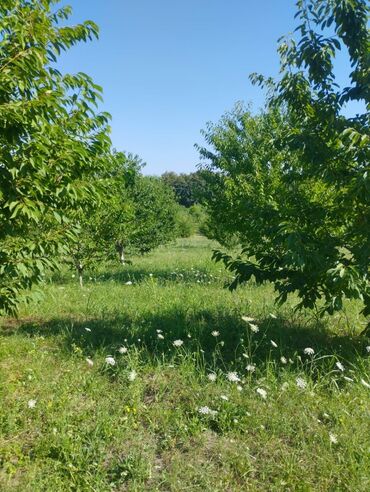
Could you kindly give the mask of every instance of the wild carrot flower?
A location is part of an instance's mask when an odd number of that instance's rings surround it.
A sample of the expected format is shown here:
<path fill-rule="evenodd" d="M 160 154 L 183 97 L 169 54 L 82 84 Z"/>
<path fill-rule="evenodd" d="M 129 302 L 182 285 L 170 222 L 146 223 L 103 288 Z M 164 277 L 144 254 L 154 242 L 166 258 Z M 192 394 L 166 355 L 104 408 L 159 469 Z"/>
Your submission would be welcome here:
<path fill-rule="evenodd" d="M 230 372 L 228 373 L 227 374 L 227 379 L 231 382 L 239 382 L 240 380 L 240 379 L 237 373 L 235 372 Z"/>
<path fill-rule="evenodd" d="M 128 377 L 129 381 L 133 381 L 135 380 L 137 376 L 137 372 L 134 370 L 133 370 L 129 373 Z"/>
<path fill-rule="evenodd" d="M 38 401 L 34 399 L 30 399 L 28 402 L 28 408 L 32 409 L 35 408 L 37 402 Z"/>
<path fill-rule="evenodd" d="M 212 373 L 209 373 L 207 376 L 208 379 L 212 382 L 216 381 L 217 377 L 216 374 Z"/>
<path fill-rule="evenodd" d="M 300 389 L 304 389 L 308 386 L 307 385 L 306 381 L 302 378 L 298 377 L 296 380 L 297 387 L 299 387 Z"/>
<path fill-rule="evenodd" d="M 106 364 L 113 366 L 117 363 L 116 362 L 115 359 L 111 356 L 107 356 L 105 359 Z"/>
<path fill-rule="evenodd" d="M 253 333 L 258 333 L 259 331 L 259 327 L 257 325 L 250 323 L 249 324 L 250 328 Z"/>
<path fill-rule="evenodd" d="M 255 364 L 248 364 L 246 367 L 246 369 L 247 371 L 252 373 L 255 372 L 256 368 Z"/>
<path fill-rule="evenodd" d="M 128 351 L 127 347 L 123 346 L 121 347 L 120 347 L 118 351 L 119 351 L 120 354 L 126 354 Z"/>
<path fill-rule="evenodd" d="M 283 355 L 280 359 L 281 363 L 283 364 L 287 364 L 288 361 L 287 360 Z"/>
<path fill-rule="evenodd" d="M 176 347 L 181 347 L 183 344 L 184 343 L 183 340 L 179 339 L 173 341 L 173 345 Z"/>
<path fill-rule="evenodd" d="M 314 355 L 315 351 L 310 347 L 306 347 L 308 348 L 305 348 L 303 352 L 304 352 L 305 355 Z"/>
<path fill-rule="evenodd" d="M 261 398 L 265 399 L 267 398 L 267 394 L 266 390 L 265 390 L 262 388 L 258 388 L 256 389 L 257 395 L 258 393 L 261 397 Z"/>
<path fill-rule="evenodd" d="M 218 411 L 212 410 L 207 406 L 203 406 L 198 408 L 198 412 L 203 415 L 209 415 L 213 416 L 217 414 L 217 412 Z"/>
<path fill-rule="evenodd" d="M 164 338 L 163 334 L 159 333 L 157 334 L 157 338 L 163 340 Z"/>
<path fill-rule="evenodd" d="M 330 443 L 335 444 L 339 443 L 338 442 L 337 436 L 335 434 L 331 433 L 329 433 L 329 437 Z"/>
<path fill-rule="evenodd" d="M 247 323 L 253 322 L 254 320 L 255 319 L 247 316 L 243 316 L 240 318 L 243 318 L 241 319 Z"/>

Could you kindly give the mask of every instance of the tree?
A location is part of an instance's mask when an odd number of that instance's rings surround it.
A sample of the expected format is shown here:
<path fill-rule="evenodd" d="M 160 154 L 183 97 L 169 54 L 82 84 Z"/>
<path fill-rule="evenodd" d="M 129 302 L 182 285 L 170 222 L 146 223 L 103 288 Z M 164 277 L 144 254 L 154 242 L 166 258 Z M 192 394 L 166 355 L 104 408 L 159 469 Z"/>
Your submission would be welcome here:
<path fill-rule="evenodd" d="M 102 182 L 101 186 L 103 190 L 99 207 L 92 211 L 74 214 L 74 226 L 78 229 L 77 240 L 68 242 L 68 251 L 67 262 L 72 264 L 77 271 L 81 287 L 83 274 L 86 268 L 92 268 L 96 263 L 118 258 L 122 265 L 127 262 L 127 255 L 144 254 L 174 238 L 176 233 L 175 227 L 176 203 L 171 189 L 158 178 L 141 175 L 142 161 L 136 156 L 119 152 L 112 155 L 109 170 L 105 175 L 100 177 Z"/>
<path fill-rule="evenodd" d="M 174 172 L 166 172 L 160 177 L 164 183 L 172 188 L 175 194 L 176 201 L 181 205 L 188 208 L 195 204 L 200 203 L 202 199 L 205 190 L 206 182 L 203 178 L 201 171 L 187 174 L 183 173 L 177 174 Z"/>
<path fill-rule="evenodd" d="M 106 166 L 110 143 L 108 135 L 108 113 L 96 113 L 96 105 L 101 96 L 101 90 L 86 74 L 62 75 L 55 67 L 58 55 L 78 42 L 97 37 L 98 28 L 91 20 L 73 27 L 58 25 L 69 18 L 71 11 L 68 7 L 52 10 L 57 0 L 2 0 L 0 6 L 0 158 L 1 165 L 0 184 L 0 312 L 15 314 L 22 295 L 26 298 L 25 292 L 40 281 L 46 268 L 58 268 L 58 259 L 65 251 L 66 238 L 74 239 L 76 232 L 70 225 L 71 212 L 89 207 L 98 202 L 100 193 L 99 185 L 92 178 Z"/>
<path fill-rule="evenodd" d="M 209 127 L 205 134 L 213 152 L 201 147 L 201 155 L 210 161 L 207 167 L 212 173 L 213 198 L 208 200 L 209 208 L 222 234 L 237 234 L 242 248 L 241 254 L 236 258 L 219 251 L 214 254 L 215 260 L 222 260 L 235 275 L 232 288 L 254 276 L 257 282 L 272 281 L 278 293 L 278 302 L 285 302 L 289 293 L 296 292 L 301 299 L 298 307 L 313 307 L 321 300 L 321 312 L 331 313 L 341 308 L 344 298 L 361 299 L 364 304 L 364 315 L 370 315 L 370 289 L 369 278 L 370 230 L 369 115 L 365 112 L 351 117 L 345 116 L 345 105 L 351 101 L 361 101 L 369 106 L 370 73 L 368 52 L 370 39 L 367 27 L 367 6 L 365 0 L 298 0 L 297 9 L 299 40 L 283 40 L 279 48 L 282 77 L 277 82 L 254 74 L 251 79 L 269 89 L 266 113 L 255 117 L 247 112 L 226 116 L 219 125 Z M 341 88 L 335 83 L 333 61 L 336 51 L 343 47 L 348 52 L 351 69 L 349 87 Z"/>

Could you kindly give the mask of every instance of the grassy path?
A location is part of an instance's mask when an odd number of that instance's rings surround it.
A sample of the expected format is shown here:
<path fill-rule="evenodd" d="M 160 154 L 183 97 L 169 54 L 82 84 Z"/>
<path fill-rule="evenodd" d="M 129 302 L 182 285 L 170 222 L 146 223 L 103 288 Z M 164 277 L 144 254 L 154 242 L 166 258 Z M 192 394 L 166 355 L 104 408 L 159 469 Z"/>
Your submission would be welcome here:
<path fill-rule="evenodd" d="M 70 274 L 45 283 L 43 300 L 24 309 L 19 320 L 4 320 L 0 338 L 0 491 L 104 491 L 117 490 L 142 491 L 364 491 L 370 489 L 369 437 L 370 390 L 368 340 L 358 337 L 364 322 L 359 316 L 357 306 L 348 305 L 345 312 L 320 322 L 310 313 L 295 313 L 291 305 L 276 309 L 272 287 L 249 285 L 231 294 L 222 287 L 229 274 L 209 260 L 212 246 L 205 238 L 195 237 L 160 249 L 126 267 L 100 273 L 87 281 L 82 291 Z"/>

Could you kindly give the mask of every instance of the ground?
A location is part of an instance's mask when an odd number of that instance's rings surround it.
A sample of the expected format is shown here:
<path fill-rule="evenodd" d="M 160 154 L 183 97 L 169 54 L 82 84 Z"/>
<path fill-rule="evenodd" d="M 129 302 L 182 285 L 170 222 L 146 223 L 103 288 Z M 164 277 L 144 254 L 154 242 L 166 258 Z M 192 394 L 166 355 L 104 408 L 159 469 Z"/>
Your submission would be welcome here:
<path fill-rule="evenodd" d="M 144 258 L 135 258 L 130 266 L 107 266 L 88 276 L 82 290 L 71 273 L 44 281 L 42 300 L 22 308 L 19 319 L 3 319 L 0 340 L 0 491 L 213 491 L 364 491 L 370 489 L 369 440 L 370 341 L 359 334 L 365 326 L 358 304 L 348 303 L 344 312 L 319 320 L 313 311 L 294 312 L 294 299 L 280 309 L 275 306 L 272 286 L 249 284 L 232 293 L 223 287 L 231 276 L 210 259 L 213 244 L 204 238 L 193 237 L 159 249 Z"/>

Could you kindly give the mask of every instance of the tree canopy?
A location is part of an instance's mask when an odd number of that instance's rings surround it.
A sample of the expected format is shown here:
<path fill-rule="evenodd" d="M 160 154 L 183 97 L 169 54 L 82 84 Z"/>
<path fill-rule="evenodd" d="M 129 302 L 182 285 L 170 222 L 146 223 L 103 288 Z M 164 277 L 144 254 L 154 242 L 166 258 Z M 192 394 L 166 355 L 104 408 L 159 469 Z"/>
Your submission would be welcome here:
<path fill-rule="evenodd" d="M 259 282 L 272 281 L 278 293 L 278 302 L 285 302 L 289 293 L 296 292 L 301 299 L 299 306 L 312 308 L 321 300 L 321 312 L 331 313 L 341 308 L 345 297 L 363 300 L 365 316 L 370 314 L 369 258 L 370 250 L 369 112 L 347 117 L 346 104 L 351 101 L 360 101 L 369 108 L 370 69 L 368 56 L 370 40 L 367 24 L 368 7 L 364 0 L 298 0 L 297 5 L 297 38 L 282 39 L 279 48 L 281 63 L 281 77 L 277 81 L 254 74 L 252 80 L 268 89 L 268 100 L 263 114 L 254 116 L 244 109 L 225 115 L 218 125 L 210 125 L 204 133 L 211 150 L 200 147 L 200 153 L 208 162 L 203 166 L 210 171 L 208 178 L 212 191 L 208 199 L 208 207 L 220 240 L 232 234 L 237 236 L 242 248 L 242 253 L 235 258 L 218 250 L 214 256 L 236 274 L 231 288 L 254 277 Z M 342 48 L 348 53 L 350 70 L 348 87 L 339 87 L 335 81 L 334 56 Z"/>
<path fill-rule="evenodd" d="M 59 55 L 76 43 L 98 37 L 98 28 L 91 20 L 72 27 L 64 25 L 72 11 L 67 7 L 54 10 L 55 0 L 3 0 L 0 5 L 0 157 L 1 164 L 0 185 L 0 312 L 15 313 L 22 294 L 34 284 L 40 281 L 46 268 L 56 268 L 56 259 L 64 250 L 66 237 L 72 238 L 76 232 L 69 225 L 70 212 L 90 205 L 99 200 L 99 183 L 92 178 L 106 166 L 110 145 L 108 121 L 109 115 L 105 113 L 98 113 L 96 108 L 102 91 L 85 73 L 62 74 L 54 67 Z"/>

